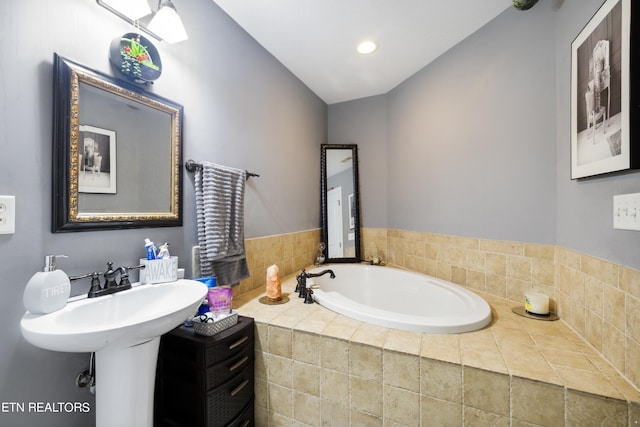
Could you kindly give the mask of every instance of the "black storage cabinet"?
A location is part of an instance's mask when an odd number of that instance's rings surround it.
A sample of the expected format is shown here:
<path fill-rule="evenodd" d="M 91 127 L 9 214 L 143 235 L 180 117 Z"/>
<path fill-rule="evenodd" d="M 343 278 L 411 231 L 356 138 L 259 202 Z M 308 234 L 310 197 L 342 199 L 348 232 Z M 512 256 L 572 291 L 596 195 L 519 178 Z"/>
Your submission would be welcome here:
<path fill-rule="evenodd" d="M 246 427 L 254 425 L 254 319 L 239 315 L 237 324 L 212 336 L 196 335 L 193 329 L 181 326 L 164 335 L 161 340 L 156 381 L 154 425 L 158 427 Z"/>

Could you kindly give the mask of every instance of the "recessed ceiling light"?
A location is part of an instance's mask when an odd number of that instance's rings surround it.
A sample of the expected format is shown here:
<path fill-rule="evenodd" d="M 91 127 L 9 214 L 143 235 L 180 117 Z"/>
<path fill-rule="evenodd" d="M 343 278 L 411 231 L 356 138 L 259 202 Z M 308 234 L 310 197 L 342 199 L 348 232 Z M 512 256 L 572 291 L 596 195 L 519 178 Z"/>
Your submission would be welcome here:
<path fill-rule="evenodd" d="M 361 43 L 360 43 L 357 48 L 358 53 L 363 54 L 369 54 L 373 52 L 377 49 L 377 46 L 375 42 L 371 41 L 365 41 Z"/>

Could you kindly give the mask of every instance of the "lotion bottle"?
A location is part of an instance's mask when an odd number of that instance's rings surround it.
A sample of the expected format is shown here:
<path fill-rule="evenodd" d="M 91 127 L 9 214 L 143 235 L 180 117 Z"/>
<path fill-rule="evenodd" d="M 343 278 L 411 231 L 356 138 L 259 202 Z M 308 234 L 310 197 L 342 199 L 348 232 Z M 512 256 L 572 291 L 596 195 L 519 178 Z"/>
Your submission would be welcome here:
<path fill-rule="evenodd" d="M 63 255 L 46 255 L 45 260 L 44 271 L 35 273 L 26 285 L 23 296 L 24 307 L 32 314 L 44 314 L 53 312 L 61 309 L 66 306 L 68 300 L 70 295 L 70 281 L 68 276 L 61 270 L 56 270 L 56 257 L 67 257 Z"/>

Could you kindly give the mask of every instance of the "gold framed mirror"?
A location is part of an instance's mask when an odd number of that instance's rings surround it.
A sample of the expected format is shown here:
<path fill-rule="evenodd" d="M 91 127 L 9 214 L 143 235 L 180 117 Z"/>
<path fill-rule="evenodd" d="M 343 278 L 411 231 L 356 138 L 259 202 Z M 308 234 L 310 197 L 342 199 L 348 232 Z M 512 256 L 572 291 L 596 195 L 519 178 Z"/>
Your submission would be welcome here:
<path fill-rule="evenodd" d="M 183 106 L 148 92 L 133 84 L 104 75 L 59 55 L 54 54 L 53 208 L 52 232 L 100 230 L 145 227 L 182 226 L 182 130 Z"/>

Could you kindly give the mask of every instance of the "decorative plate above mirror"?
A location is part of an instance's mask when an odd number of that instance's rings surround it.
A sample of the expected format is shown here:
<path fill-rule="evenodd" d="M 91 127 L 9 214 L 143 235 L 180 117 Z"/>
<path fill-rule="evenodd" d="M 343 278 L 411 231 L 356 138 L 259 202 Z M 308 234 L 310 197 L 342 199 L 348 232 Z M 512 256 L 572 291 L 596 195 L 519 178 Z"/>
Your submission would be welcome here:
<path fill-rule="evenodd" d="M 145 91 L 136 85 L 114 79 L 55 54 L 54 59 L 54 112 L 53 199 L 52 232 L 60 232 L 182 225 L 182 106 L 171 101 Z"/>
<path fill-rule="evenodd" d="M 142 84 L 152 82 L 160 77 L 162 70 L 162 64 L 159 53 L 150 40 L 139 34 L 135 33 L 128 33 L 113 40 L 110 47 L 110 60 L 114 68 L 120 72 L 125 78 L 136 83 Z"/>

